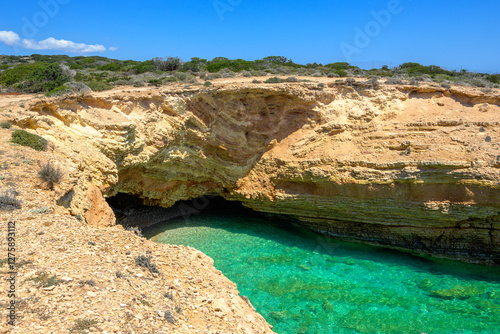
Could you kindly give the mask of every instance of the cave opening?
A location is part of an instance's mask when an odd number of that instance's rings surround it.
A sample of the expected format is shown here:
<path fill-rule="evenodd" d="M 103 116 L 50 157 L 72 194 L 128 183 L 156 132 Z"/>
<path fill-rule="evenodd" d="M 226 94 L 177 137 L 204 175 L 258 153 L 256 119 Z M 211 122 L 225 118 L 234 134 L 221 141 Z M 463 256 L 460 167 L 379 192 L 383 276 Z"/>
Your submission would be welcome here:
<path fill-rule="evenodd" d="M 132 227 L 137 227 L 143 229 L 148 228 L 160 223 L 166 223 L 170 220 L 182 218 L 186 219 L 195 216 L 210 212 L 238 212 L 243 213 L 248 216 L 252 216 L 267 219 L 271 218 L 289 222 L 294 220 L 288 217 L 272 214 L 267 214 L 255 211 L 244 206 L 239 201 L 229 201 L 220 196 L 208 195 L 188 200 L 177 201 L 173 206 L 168 208 L 146 205 L 144 199 L 137 196 L 124 193 L 119 193 L 114 196 L 107 198 L 107 202 L 113 211 L 115 215 L 117 223 L 127 228 Z"/>

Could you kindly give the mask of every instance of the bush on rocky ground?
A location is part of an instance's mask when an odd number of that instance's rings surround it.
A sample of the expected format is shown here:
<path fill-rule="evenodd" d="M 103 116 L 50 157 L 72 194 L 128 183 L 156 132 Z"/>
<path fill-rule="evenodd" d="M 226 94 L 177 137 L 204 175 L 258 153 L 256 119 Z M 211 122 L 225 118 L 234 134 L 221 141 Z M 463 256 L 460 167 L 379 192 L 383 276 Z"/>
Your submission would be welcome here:
<path fill-rule="evenodd" d="M 38 172 L 38 176 L 42 181 L 47 183 L 49 189 L 53 189 L 54 185 L 58 183 L 62 180 L 63 176 L 63 172 L 56 166 L 50 162 L 47 162 L 47 163 L 41 166 Z"/>
<path fill-rule="evenodd" d="M 28 132 L 23 130 L 16 130 L 11 134 L 11 142 L 20 145 L 30 147 L 38 151 L 44 151 L 47 147 L 47 140 L 37 135 Z"/>
<path fill-rule="evenodd" d="M 0 210 L 4 211 L 8 211 L 18 209 L 22 208 L 21 207 L 21 202 L 15 197 L 17 197 L 17 193 L 15 191 L 11 190 L 7 190 L 2 194 L 0 194 Z"/>
<path fill-rule="evenodd" d="M 272 77 L 263 82 L 268 83 L 279 83 L 283 82 L 283 80 L 277 77 Z"/>
<path fill-rule="evenodd" d="M 158 269 L 156 267 L 151 261 L 151 257 L 146 256 L 144 255 L 140 255 L 135 258 L 135 261 L 136 265 L 146 268 L 152 273 L 159 273 Z"/>

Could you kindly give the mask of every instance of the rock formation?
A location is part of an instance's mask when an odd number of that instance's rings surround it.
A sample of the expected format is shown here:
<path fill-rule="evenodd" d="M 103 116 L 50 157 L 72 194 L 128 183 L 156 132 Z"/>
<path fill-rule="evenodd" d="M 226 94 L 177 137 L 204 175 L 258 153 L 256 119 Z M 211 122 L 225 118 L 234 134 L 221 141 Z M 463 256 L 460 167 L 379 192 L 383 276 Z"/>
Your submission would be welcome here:
<path fill-rule="evenodd" d="M 380 86 L 362 82 L 340 83 L 324 79 L 322 83 L 288 83 L 284 84 L 218 83 L 209 88 L 172 86 L 160 89 L 136 89 L 33 101 L 28 112 L 17 118 L 16 125 L 34 130 L 64 152 L 72 184 L 62 191 L 60 201 L 75 215 L 86 217 L 90 224 L 107 225 L 112 218 L 102 219 L 100 212 L 110 215 L 101 197 L 125 193 L 141 197 L 147 205 L 169 207 L 178 201 L 209 195 L 219 195 L 258 211 L 289 215 L 313 229 L 333 236 L 481 263 L 500 264 L 500 95 L 498 90 L 486 92 L 471 88 L 455 87 L 450 89 L 428 86 Z"/>

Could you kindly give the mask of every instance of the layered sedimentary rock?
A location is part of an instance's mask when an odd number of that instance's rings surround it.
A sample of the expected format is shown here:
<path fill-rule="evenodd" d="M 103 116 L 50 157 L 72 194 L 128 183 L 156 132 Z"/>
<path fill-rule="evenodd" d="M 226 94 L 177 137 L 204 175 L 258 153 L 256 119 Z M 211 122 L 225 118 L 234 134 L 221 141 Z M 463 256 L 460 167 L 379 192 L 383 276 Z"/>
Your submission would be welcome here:
<path fill-rule="evenodd" d="M 362 83 L 344 84 L 326 81 L 322 83 L 256 84 L 219 83 L 209 88 L 171 86 L 167 89 L 123 91 L 36 101 L 31 105 L 30 112 L 17 120 L 17 125 L 33 129 L 66 152 L 68 169 L 74 183 L 59 201 L 74 213 L 96 220 L 95 212 L 108 212 L 96 197 L 96 187 L 107 197 L 125 193 L 140 197 L 149 205 L 169 207 L 178 201 L 209 195 L 219 195 L 261 212 L 290 215 L 311 228 L 335 236 L 483 263 L 500 264 L 500 92 L 458 88 L 447 89 L 428 86 L 381 86 Z"/>

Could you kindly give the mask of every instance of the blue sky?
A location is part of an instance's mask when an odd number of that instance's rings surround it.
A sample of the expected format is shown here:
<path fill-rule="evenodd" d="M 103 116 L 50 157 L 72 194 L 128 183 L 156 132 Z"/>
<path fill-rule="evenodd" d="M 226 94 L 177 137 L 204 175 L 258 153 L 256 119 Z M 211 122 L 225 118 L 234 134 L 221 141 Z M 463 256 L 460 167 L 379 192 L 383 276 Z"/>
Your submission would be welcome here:
<path fill-rule="evenodd" d="M 145 60 L 155 57 L 178 56 L 186 61 L 195 56 L 210 59 L 219 56 L 252 60 L 272 55 L 283 55 L 299 63 L 317 62 L 326 63 L 346 60 L 363 68 L 379 67 L 385 64 L 394 66 L 410 61 L 453 69 L 495 73 L 500 71 L 500 0 L 463 1 L 397 0 L 321 0 L 315 1 L 265 0 L 229 0 L 119 1 L 42 0 L 38 1 L 7 1 L 0 13 L 0 54 L 28 55 L 33 54 L 99 55 L 111 58 Z"/>

